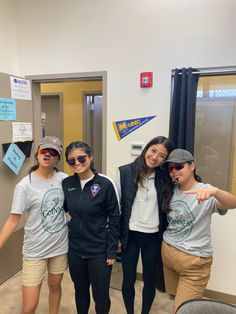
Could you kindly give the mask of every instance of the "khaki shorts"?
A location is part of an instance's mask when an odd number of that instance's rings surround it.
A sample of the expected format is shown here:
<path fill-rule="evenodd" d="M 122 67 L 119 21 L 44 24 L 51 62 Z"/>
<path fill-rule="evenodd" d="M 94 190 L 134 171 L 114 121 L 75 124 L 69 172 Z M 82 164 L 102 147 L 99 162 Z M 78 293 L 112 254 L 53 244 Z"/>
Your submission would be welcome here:
<path fill-rule="evenodd" d="M 202 297 L 208 282 L 210 275 L 211 266 L 212 262 L 212 256 L 208 257 L 203 257 L 191 255 L 179 250 L 163 241 L 162 246 L 162 250 L 163 266 L 165 283 L 166 291 L 170 294 L 175 296 L 175 304 L 174 302 L 175 311 L 185 301 L 193 299 Z"/>
<path fill-rule="evenodd" d="M 22 277 L 22 285 L 27 286 L 36 286 L 42 283 L 43 280 L 46 274 L 46 271 L 51 274 L 63 274 L 66 270 L 68 266 L 67 255 L 67 254 L 57 256 L 45 259 L 31 260 L 23 258 Z"/>

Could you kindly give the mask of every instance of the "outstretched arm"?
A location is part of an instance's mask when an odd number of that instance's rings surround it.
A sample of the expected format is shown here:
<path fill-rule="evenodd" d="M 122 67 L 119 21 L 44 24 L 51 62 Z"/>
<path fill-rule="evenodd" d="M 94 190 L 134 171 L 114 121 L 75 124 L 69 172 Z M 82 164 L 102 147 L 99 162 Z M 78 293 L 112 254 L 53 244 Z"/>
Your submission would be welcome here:
<path fill-rule="evenodd" d="M 0 249 L 2 248 L 9 238 L 19 223 L 21 218 L 21 215 L 19 214 L 10 214 L 2 229 L 0 233 Z"/>
<path fill-rule="evenodd" d="M 195 194 L 198 201 L 200 203 L 208 199 L 212 196 L 216 198 L 217 202 L 217 208 L 220 210 L 231 209 L 236 208 L 236 196 L 235 196 L 228 192 L 215 187 L 211 187 L 207 188 L 193 189 L 186 191 L 182 193 L 189 194 Z"/>

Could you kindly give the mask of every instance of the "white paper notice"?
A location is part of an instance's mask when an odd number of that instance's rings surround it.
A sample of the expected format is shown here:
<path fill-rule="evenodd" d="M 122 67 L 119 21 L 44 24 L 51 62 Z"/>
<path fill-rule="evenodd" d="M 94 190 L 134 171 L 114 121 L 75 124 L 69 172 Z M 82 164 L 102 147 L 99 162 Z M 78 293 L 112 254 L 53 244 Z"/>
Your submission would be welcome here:
<path fill-rule="evenodd" d="M 11 76 L 10 78 L 11 88 L 11 98 L 19 99 L 30 100 L 32 99 L 31 92 L 31 88 L 30 81 L 25 79 Z"/>
<path fill-rule="evenodd" d="M 32 141 L 32 123 L 30 122 L 12 122 L 12 124 L 13 142 L 20 141 Z"/>

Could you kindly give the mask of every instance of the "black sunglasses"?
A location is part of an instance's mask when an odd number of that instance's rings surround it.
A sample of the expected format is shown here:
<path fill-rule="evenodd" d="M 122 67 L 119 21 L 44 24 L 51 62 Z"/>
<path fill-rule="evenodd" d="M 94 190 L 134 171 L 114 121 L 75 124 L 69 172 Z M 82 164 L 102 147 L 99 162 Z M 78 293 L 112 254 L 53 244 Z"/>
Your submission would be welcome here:
<path fill-rule="evenodd" d="M 76 163 L 77 160 L 79 163 L 85 163 L 87 155 L 81 155 L 79 156 L 75 157 L 77 158 L 72 158 L 68 159 L 67 163 L 71 166 L 74 166 Z"/>
<path fill-rule="evenodd" d="M 186 163 L 169 163 L 167 167 L 169 173 L 171 173 L 174 169 L 178 171 L 184 168 L 185 164 Z"/>

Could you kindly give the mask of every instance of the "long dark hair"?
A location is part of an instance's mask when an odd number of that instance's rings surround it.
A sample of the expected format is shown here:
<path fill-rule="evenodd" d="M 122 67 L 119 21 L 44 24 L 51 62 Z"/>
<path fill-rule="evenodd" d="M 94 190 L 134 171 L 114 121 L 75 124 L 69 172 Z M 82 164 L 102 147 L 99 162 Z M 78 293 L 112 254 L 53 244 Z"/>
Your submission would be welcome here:
<path fill-rule="evenodd" d="M 68 162 L 68 157 L 70 152 L 75 149 L 83 149 L 86 154 L 90 157 L 92 156 L 92 150 L 90 146 L 86 143 L 81 141 L 74 141 L 76 142 L 72 142 L 66 147 L 65 154 L 66 161 Z M 90 169 L 93 171 L 95 171 L 93 160 L 92 160 L 90 164 Z"/>
<path fill-rule="evenodd" d="M 171 140 L 163 136 L 158 136 L 149 141 L 146 145 L 142 151 L 141 155 L 136 158 L 134 162 L 135 162 L 135 170 L 136 168 L 135 175 L 135 184 L 141 184 L 141 186 L 143 185 L 143 181 L 146 175 L 148 168 L 146 164 L 145 157 L 145 155 L 148 149 L 152 146 L 158 144 L 162 144 L 166 149 L 168 153 L 167 158 L 170 153 L 174 148 L 174 145 Z"/>
<path fill-rule="evenodd" d="M 149 141 L 144 148 L 140 156 L 137 157 L 134 162 L 134 172 L 135 170 L 134 177 L 135 185 L 138 186 L 138 184 L 143 185 L 143 181 L 146 175 L 148 168 L 145 161 L 145 155 L 148 149 L 152 146 L 158 144 L 162 144 L 166 149 L 168 153 L 167 158 L 168 156 L 174 148 L 174 145 L 172 141 L 167 138 L 163 136 L 158 136 Z M 161 167 L 157 167 L 154 174 L 158 175 L 158 179 L 160 182 L 162 198 L 162 210 L 167 213 L 171 210 L 169 205 L 171 198 L 173 194 L 173 184 L 166 170 Z"/>
<path fill-rule="evenodd" d="M 194 179 L 198 182 L 202 182 L 202 178 L 196 173 L 196 166 L 195 164 L 195 168 L 193 172 Z M 187 162 L 190 164 L 192 164 L 192 162 Z"/>
<path fill-rule="evenodd" d="M 197 174 L 196 173 L 196 169 L 194 169 L 194 174 L 193 172 L 194 177 L 197 182 L 202 182 L 202 181 L 201 177 Z"/>

